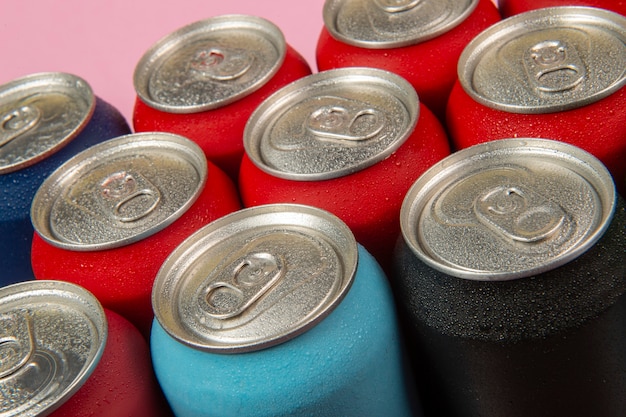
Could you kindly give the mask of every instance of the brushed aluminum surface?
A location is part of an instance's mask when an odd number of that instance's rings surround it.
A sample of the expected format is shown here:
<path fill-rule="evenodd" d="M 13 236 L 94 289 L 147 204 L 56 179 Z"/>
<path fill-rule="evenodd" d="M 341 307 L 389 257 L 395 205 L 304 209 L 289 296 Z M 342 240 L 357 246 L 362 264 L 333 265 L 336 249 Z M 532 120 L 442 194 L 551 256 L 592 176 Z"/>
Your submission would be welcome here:
<path fill-rule="evenodd" d="M 526 138 L 499 140 L 478 145 L 459 151 L 436 164 L 422 175 L 409 190 L 402 205 L 400 222 L 404 239 L 418 258 L 432 267 L 449 275 L 474 280 L 510 280 L 529 276 L 553 269 L 574 259 L 594 245 L 610 224 L 615 209 L 616 195 L 614 184 L 608 171 L 595 157 L 574 146 L 552 140 Z"/>
<path fill-rule="evenodd" d="M 166 332 L 180 342 L 201 350 L 225 353 L 235 353 L 258 350 L 282 343 L 304 332 L 328 315 L 341 301 L 351 286 L 358 260 L 356 241 L 347 226 L 331 213 L 312 207 L 299 205 L 275 204 L 241 210 L 217 220 L 201 229 L 180 245 L 164 263 L 155 281 L 152 295 L 153 307 L 157 319 Z"/>
<path fill-rule="evenodd" d="M 86 251 L 108 249 L 127 245 L 149 236 L 165 228 L 177 219 L 194 203 L 204 187 L 207 176 L 207 163 L 203 152 L 195 143 L 181 136 L 167 133 L 152 132 L 126 135 L 106 141 L 91 147 L 67 161 L 47 178 L 36 193 L 31 208 L 31 219 L 37 233 L 51 245 L 71 250 Z"/>
<path fill-rule="evenodd" d="M 33 74 L 17 79 L 0 86 L 0 175 L 16 171 L 37 163 L 55 152 L 77 136 L 90 120 L 95 108 L 95 97 L 89 84 L 81 78 L 71 74 L 56 72 Z"/>
<path fill-rule="evenodd" d="M 164 37 L 146 51 L 136 66 L 133 79 L 135 89 L 140 99 L 149 106 L 169 113 L 193 113 L 222 107 L 253 93 L 273 77 L 283 63 L 286 53 L 286 44 L 283 34 L 276 25 L 260 17 L 244 15 L 222 15 L 190 24 Z"/>

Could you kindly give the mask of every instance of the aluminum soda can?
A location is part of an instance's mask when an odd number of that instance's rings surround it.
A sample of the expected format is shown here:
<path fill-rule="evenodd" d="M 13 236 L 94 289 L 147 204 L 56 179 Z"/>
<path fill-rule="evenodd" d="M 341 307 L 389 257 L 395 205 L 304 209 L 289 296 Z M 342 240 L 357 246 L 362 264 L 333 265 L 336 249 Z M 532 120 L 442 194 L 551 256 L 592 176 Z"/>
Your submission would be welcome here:
<path fill-rule="evenodd" d="M 228 416 L 318 416 L 411 415 L 414 404 L 404 382 L 406 371 L 393 297 L 386 277 L 372 256 L 357 243 L 348 227 L 331 213 L 310 206 L 279 204 L 244 209 L 212 222 L 181 244 L 166 261 L 155 280 L 153 302 L 156 317 L 151 339 L 153 366 L 164 393 L 177 417 Z"/>
<path fill-rule="evenodd" d="M 567 142 L 586 150 L 599 158 L 614 176 L 619 192 L 623 194 L 626 190 L 619 180 L 626 175 L 626 113 L 626 38 L 626 18 L 615 13 L 597 8 L 571 6 L 540 9 L 517 15 L 498 23 L 477 36 L 465 49 L 459 61 L 459 80 L 453 89 L 448 103 L 447 126 L 454 147 L 461 149 L 478 143 L 495 139 L 522 137 L 539 137 Z"/>
<path fill-rule="evenodd" d="M 30 219 L 30 204 L 35 193 L 45 178 L 55 169 L 70 157 L 92 145 L 109 138 L 130 133 L 130 128 L 118 110 L 96 96 L 87 82 L 81 78 L 71 74 L 54 72 L 33 74 L 0 85 L 0 253 L 0 286 L 26 280 L 34 279 L 30 261 L 30 251 L 33 229 Z"/>
<path fill-rule="evenodd" d="M 450 153 L 447 136 L 441 123 L 419 100 L 415 91 L 407 81 L 393 73 L 379 69 L 352 67 L 320 72 L 292 83 L 271 96 L 255 110 L 246 127 L 244 138 L 245 152 L 240 171 L 239 190 L 245 207 L 274 203 L 296 203 L 320 207 L 335 214 L 351 228 L 357 239 L 386 269 L 390 262 L 394 244 L 400 232 L 398 218 L 403 198 L 414 181 L 429 167 Z"/>
<path fill-rule="evenodd" d="M 133 114 L 133 124 L 136 132 L 151 131 L 163 131 L 182 135 L 198 143 L 208 158 L 235 180 L 243 152 L 243 129 L 250 114 L 266 97 L 289 82 L 310 74 L 311 70 L 304 58 L 287 43 L 280 29 L 270 22 L 259 17 L 244 15 L 223 15 L 192 23 L 166 36 L 151 47 L 138 62 L 134 75 L 134 84 L 137 96 Z"/>
<path fill-rule="evenodd" d="M 565 6 L 585 6 L 601 8 L 615 12 L 626 16 L 626 1 L 620 0 L 498 0 L 498 8 L 503 18 L 511 17 L 511 16 L 533 10 L 543 8 Z"/>
<path fill-rule="evenodd" d="M 457 77 L 456 70 L 458 59 L 464 47 L 483 30 L 500 20 L 499 12 L 491 0 L 471 0 L 451 1 L 429 0 L 327 0 L 324 4 L 323 15 L 324 25 L 318 38 L 316 49 L 316 60 L 319 71 L 352 66 L 373 67 L 391 71 L 405 78 L 416 89 L 421 101 L 444 121 L 446 102 L 450 91 Z"/>
<path fill-rule="evenodd" d="M 154 132 L 131 134 L 112 139 L 92 147 L 69 160 L 48 177 L 34 197 L 31 216 L 35 230 L 32 249 L 32 265 L 36 279 L 53 279 L 72 282 L 84 287 L 95 295 L 105 307 L 115 311 L 127 318 L 147 336 L 152 322 L 151 292 L 154 279 L 162 263 L 173 249 L 188 236 L 209 222 L 241 207 L 234 184 L 219 168 L 207 161 L 200 148 L 190 140 L 170 133 Z"/>
<path fill-rule="evenodd" d="M 614 417 L 623 416 L 626 411 L 626 334 L 623 329 L 626 317 L 626 213 L 624 200 L 616 194 L 610 174 L 599 160 L 576 146 L 553 140 L 522 138 L 489 142 L 458 151 L 431 168 L 411 188 L 401 209 L 402 238 L 397 248 L 392 284 L 399 307 L 406 319 L 409 344 L 425 410 L 439 416 L 487 417 L 550 416 L 554 417 L 580 415 Z"/>
<path fill-rule="evenodd" d="M 91 416 L 95 417 L 148 415 L 163 417 L 172 415 L 158 384 L 151 366 L 148 345 L 137 329 L 121 316 L 103 307 L 92 294 L 77 285 L 58 281 L 27 281 L 0 288 L 0 404 L 0 415 L 8 417 L 48 416 L 59 417 Z"/>

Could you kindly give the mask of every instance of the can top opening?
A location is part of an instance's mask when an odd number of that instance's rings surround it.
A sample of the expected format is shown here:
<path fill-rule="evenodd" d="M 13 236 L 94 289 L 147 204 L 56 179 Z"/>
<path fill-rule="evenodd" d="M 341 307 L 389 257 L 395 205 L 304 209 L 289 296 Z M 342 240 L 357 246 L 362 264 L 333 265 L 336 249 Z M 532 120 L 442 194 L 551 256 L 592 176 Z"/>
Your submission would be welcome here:
<path fill-rule="evenodd" d="M 33 74 L 20 78 L 0 86 L 0 175 L 17 171 L 37 163 L 60 149 L 76 137 L 89 122 L 95 109 L 95 97 L 89 84 L 81 78 L 67 73 L 52 72 Z"/>
<path fill-rule="evenodd" d="M 182 28 L 161 39 L 146 52 L 136 66 L 133 79 L 136 92 L 143 102 L 156 109 L 172 113 L 193 113 L 222 107 L 238 100 L 254 92 L 272 78 L 282 65 L 286 54 L 286 42 L 280 29 L 272 23 L 260 17 L 243 15 L 223 15 L 196 22 Z"/>
<path fill-rule="evenodd" d="M 73 395 L 83 385 L 97 365 L 104 350 L 107 337 L 107 323 L 102 307 L 93 295 L 77 285 L 58 281 L 29 281 L 0 288 L 0 379 L 0 384 L 3 394 L 0 398 L 0 413 L 4 416 L 38 416 L 56 409 Z"/>
<path fill-rule="evenodd" d="M 201 350 L 224 353 L 234 353 L 258 350 L 290 340 L 315 325 L 332 311 L 342 300 L 352 284 L 358 261 L 357 244 L 349 228 L 334 215 L 314 207 L 284 204 L 275 204 L 241 210 L 210 223 L 183 242 L 164 263 L 155 280 L 152 296 L 153 307 L 157 319 L 166 332 L 178 341 Z"/>
<path fill-rule="evenodd" d="M 567 6 L 540 9 L 516 15 L 493 25 L 474 38 L 463 51 L 458 64 L 458 73 L 460 82 L 465 91 L 475 100 L 489 107 L 515 113 L 546 113 L 563 111 L 584 106 L 597 101 L 615 92 L 626 84 L 626 18 L 616 13 L 598 8 Z"/>
<path fill-rule="evenodd" d="M 116 248 L 141 240 L 163 229 L 182 216 L 201 194 L 208 175 L 206 157 L 197 145 L 184 137 L 167 133 L 152 132 L 125 135 L 99 143 L 69 159 L 49 176 L 42 184 L 35 195 L 31 207 L 31 219 L 36 232 L 51 245 L 74 251 L 90 251 Z"/>
<path fill-rule="evenodd" d="M 555 268 L 576 258 L 594 245 L 607 229 L 612 219 L 616 202 L 615 188 L 610 173 L 595 157 L 574 146 L 551 140 L 526 138 L 500 140 L 473 146 L 460 151 L 442 160 L 423 174 L 414 184 L 406 195 L 401 211 L 401 225 L 403 237 L 416 256 L 432 267 L 452 276 L 476 280 L 509 280 L 535 275 Z"/>
<path fill-rule="evenodd" d="M 419 118 L 419 100 L 414 88 L 404 79 L 388 71 L 370 68 L 351 67 L 320 72 L 295 81 L 279 90 L 265 100 L 251 115 L 244 130 L 244 148 L 251 161 L 261 169 L 277 177 L 302 181 L 312 181 L 330 179 L 347 175 L 366 168 L 386 158 L 403 144 L 413 132 Z"/>
<path fill-rule="evenodd" d="M 417 44 L 439 36 L 451 30 L 465 20 L 475 10 L 479 0 L 405 0 L 401 1 L 379 0 L 327 0 L 324 5 L 323 12 L 323 19 L 326 28 L 333 37 L 347 44 L 372 49 L 397 48 Z"/>

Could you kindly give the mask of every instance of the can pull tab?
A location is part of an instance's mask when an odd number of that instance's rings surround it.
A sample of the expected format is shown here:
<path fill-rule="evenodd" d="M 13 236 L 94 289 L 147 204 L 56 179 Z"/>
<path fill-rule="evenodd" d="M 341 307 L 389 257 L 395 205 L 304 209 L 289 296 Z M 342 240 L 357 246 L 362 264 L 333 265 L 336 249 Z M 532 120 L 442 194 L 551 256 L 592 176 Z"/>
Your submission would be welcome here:
<path fill-rule="evenodd" d="M 33 337 L 29 320 L 26 316 L 18 314 L 4 314 L 0 316 L 0 379 L 6 378 L 19 370 L 29 362 L 34 352 L 34 344 Z"/>
<path fill-rule="evenodd" d="M 18 108 L 3 115 L 0 120 L 0 148 L 31 129 L 37 124 L 41 117 L 41 112 L 36 106 L 29 106 L 25 105 Z"/>
<path fill-rule="evenodd" d="M 202 49 L 195 53 L 190 62 L 190 68 L 199 75 L 217 81 L 230 81 L 241 77 L 249 71 L 253 64 L 254 60 L 254 56 L 245 50 L 210 47 L 212 48 Z"/>
<path fill-rule="evenodd" d="M 381 112 L 375 109 L 367 108 L 360 108 L 341 106 L 325 106 L 318 109 L 311 114 L 307 121 L 307 129 L 318 139 L 324 141 L 343 142 L 358 142 L 367 140 L 372 138 L 382 131 L 385 125 L 385 121 Z"/>
<path fill-rule="evenodd" d="M 281 258 L 266 252 L 250 253 L 232 262 L 221 272 L 217 279 L 212 281 L 203 292 L 204 306 L 204 311 L 212 317 L 219 319 L 225 319 L 237 316 L 243 312 L 266 293 L 284 276 L 285 270 L 284 262 Z"/>
<path fill-rule="evenodd" d="M 484 224 L 509 239 L 525 243 L 537 243 L 550 237 L 563 227 L 566 219 L 566 213 L 560 206 L 538 195 L 530 190 L 519 187 L 511 187 L 501 186 L 489 191 L 479 198 L 475 204 L 475 209 L 478 219 Z"/>
<path fill-rule="evenodd" d="M 384 12 L 389 13 L 399 13 L 407 11 L 412 9 L 416 7 L 422 0 L 375 0 L 375 2 Z"/>
<path fill-rule="evenodd" d="M 157 188 L 141 175 L 137 173 L 130 173 L 126 171 L 121 171 L 110 175 L 101 181 L 99 189 L 99 200 L 106 210 L 108 214 L 116 220 L 125 223 L 134 222 L 148 215 L 155 210 L 161 199 L 161 194 Z"/>
<path fill-rule="evenodd" d="M 586 69 L 584 64 L 577 53 L 576 48 L 564 41 L 558 40 L 553 41 L 546 41 L 536 44 L 526 51 L 524 57 L 524 66 L 531 81 L 537 90 L 544 92 L 549 92 L 553 93 L 565 91 L 573 88 L 582 82 L 586 76 Z"/>

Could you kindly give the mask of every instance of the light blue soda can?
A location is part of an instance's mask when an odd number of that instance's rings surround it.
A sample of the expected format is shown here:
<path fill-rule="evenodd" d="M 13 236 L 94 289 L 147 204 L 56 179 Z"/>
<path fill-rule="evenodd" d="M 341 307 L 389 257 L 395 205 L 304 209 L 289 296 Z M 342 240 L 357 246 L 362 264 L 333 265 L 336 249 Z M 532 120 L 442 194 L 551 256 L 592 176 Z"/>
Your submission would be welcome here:
<path fill-rule="evenodd" d="M 153 305 L 156 316 L 151 335 L 151 349 L 156 376 L 177 417 L 228 416 L 359 416 L 408 416 L 421 414 L 406 378 L 406 368 L 392 295 L 386 277 L 372 256 L 357 243 L 349 228 L 334 215 L 314 207 L 288 204 L 274 204 L 245 209 L 223 217 L 202 228 L 178 247 L 163 264 L 153 287 Z"/>

